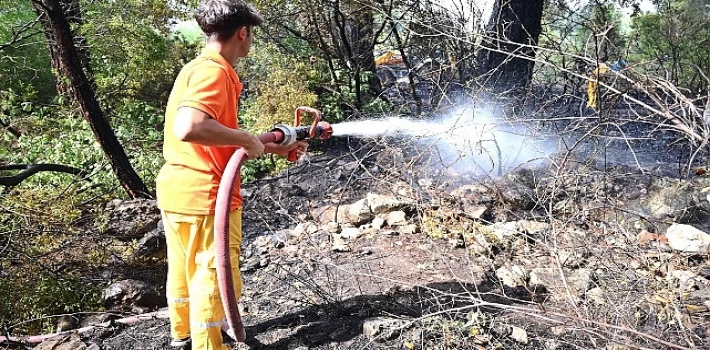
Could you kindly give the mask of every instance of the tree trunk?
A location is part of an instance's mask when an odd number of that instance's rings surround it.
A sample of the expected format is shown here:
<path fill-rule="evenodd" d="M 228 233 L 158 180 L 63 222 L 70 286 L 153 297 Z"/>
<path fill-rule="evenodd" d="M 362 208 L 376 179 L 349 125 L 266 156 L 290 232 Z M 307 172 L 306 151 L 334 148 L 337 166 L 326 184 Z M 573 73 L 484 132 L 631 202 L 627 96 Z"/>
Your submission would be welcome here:
<path fill-rule="evenodd" d="M 93 71 L 90 62 L 90 57 L 87 48 L 86 38 L 73 35 L 74 46 L 81 63 L 82 68 L 84 69 L 93 88 L 96 88 L 93 79 Z M 79 0 L 60 0 L 59 2 L 67 22 L 70 28 L 73 26 L 78 27 L 83 24 L 80 7 Z M 57 48 L 53 45 L 49 45 L 50 62 L 53 70 L 56 76 L 61 76 L 61 71 L 59 53 Z M 68 82 L 64 79 L 56 79 L 56 85 L 57 93 L 61 95 L 67 95 L 75 98 L 72 91 L 68 85 Z M 57 42 L 52 31 L 44 30 L 44 34 L 48 42 Z M 44 13 L 39 6 L 35 6 L 36 13 L 42 18 Z"/>
<path fill-rule="evenodd" d="M 146 186 L 132 167 L 124 150 L 110 126 L 101 109 L 91 85 L 82 66 L 82 61 L 75 45 L 75 40 L 64 10 L 68 8 L 63 0 L 33 0 L 34 7 L 41 15 L 41 20 L 47 37 L 51 39 L 48 43 L 53 64 L 57 68 L 58 80 L 66 79 L 71 93 L 77 100 L 84 118 L 88 121 L 98 141 L 106 155 L 119 181 L 128 195 L 132 198 L 150 198 L 151 196 Z"/>
<path fill-rule="evenodd" d="M 495 93 L 511 92 L 515 93 L 522 92 L 531 80 L 534 64 L 535 52 L 534 48 L 525 45 L 537 45 L 538 39 L 541 32 L 541 22 L 544 0 L 495 0 L 491 17 L 486 28 L 486 36 L 477 57 L 478 76 L 483 85 Z"/>

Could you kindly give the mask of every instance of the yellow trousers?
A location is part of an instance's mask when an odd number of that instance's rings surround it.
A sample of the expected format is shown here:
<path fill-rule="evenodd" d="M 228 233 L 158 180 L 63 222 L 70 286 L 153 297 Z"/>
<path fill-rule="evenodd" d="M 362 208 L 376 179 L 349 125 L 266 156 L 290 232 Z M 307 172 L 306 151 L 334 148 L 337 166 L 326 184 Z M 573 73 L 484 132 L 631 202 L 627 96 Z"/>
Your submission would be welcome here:
<path fill-rule="evenodd" d="M 214 227 L 214 216 L 185 215 L 162 211 L 162 217 L 166 236 L 168 256 L 168 273 L 166 290 L 170 320 L 171 336 L 176 339 L 192 337 L 192 350 L 229 350 L 223 343 L 221 329 L 226 323 L 225 312 L 222 305 L 218 286 L 215 260 Z M 242 241 L 241 224 L 241 208 L 230 213 L 230 252 L 232 272 L 237 298 L 241 295 L 242 283 L 239 267 L 240 246 Z"/>
<path fill-rule="evenodd" d="M 598 82 L 591 80 L 588 83 L 588 90 L 587 88 L 588 98 L 587 107 L 594 108 L 598 107 L 597 106 Z"/>

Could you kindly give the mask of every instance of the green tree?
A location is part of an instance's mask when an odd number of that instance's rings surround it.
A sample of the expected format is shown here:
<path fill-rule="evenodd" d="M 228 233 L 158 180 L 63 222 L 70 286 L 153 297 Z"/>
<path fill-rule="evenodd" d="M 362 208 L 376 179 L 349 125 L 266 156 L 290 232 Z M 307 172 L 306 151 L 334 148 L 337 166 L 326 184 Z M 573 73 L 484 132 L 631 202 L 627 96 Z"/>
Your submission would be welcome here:
<path fill-rule="evenodd" d="M 33 12 L 31 2 L 22 0 L 0 0 L 0 91 L 9 92 L 16 94 L 26 94 L 42 102 L 49 102 L 57 94 L 54 85 L 55 80 L 50 67 L 50 61 L 46 53 L 46 46 L 43 45 L 41 28 L 38 23 L 37 17 Z M 10 118 L 9 110 L 5 109 L 0 117 Z"/>
<path fill-rule="evenodd" d="M 657 12 L 636 15 L 632 20 L 634 53 L 633 60 L 639 62 L 650 61 L 648 70 L 662 76 L 668 77 L 670 81 L 677 85 L 696 91 L 708 90 L 708 82 L 702 73 L 710 72 L 710 0 L 660 0 L 654 2 L 657 6 Z"/>
<path fill-rule="evenodd" d="M 150 193 L 145 185 L 133 168 L 116 136 L 102 111 L 85 70 L 80 54 L 75 45 L 76 41 L 66 12 L 69 7 L 66 3 L 60 0 L 33 0 L 33 5 L 38 14 L 44 30 L 54 67 L 58 68 L 56 72 L 58 80 L 67 79 L 66 85 L 70 90 L 72 95 L 77 101 L 84 117 L 90 125 L 96 138 L 107 157 L 119 181 L 128 195 L 133 198 L 140 197 L 151 197 Z"/>

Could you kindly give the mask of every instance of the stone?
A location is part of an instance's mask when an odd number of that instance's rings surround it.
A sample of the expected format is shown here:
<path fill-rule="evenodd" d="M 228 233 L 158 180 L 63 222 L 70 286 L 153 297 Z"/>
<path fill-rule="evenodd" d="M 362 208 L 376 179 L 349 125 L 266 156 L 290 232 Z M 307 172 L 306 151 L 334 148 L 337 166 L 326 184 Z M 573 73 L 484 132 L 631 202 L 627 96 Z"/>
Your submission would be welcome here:
<path fill-rule="evenodd" d="M 528 284 L 533 287 L 543 287 L 552 293 L 553 298 L 560 300 L 565 299 L 567 295 L 564 283 L 560 276 L 559 270 L 554 268 L 536 268 L 530 271 L 530 277 Z M 572 295 L 578 297 L 582 296 L 591 286 L 593 281 L 594 272 L 589 269 L 577 269 L 579 270 L 567 271 L 564 272 L 565 278 L 570 289 Z"/>
<path fill-rule="evenodd" d="M 414 234 L 420 231 L 417 225 L 415 224 L 410 224 L 408 225 L 400 226 L 398 230 L 399 233 L 402 234 Z"/>
<path fill-rule="evenodd" d="M 526 283 L 526 278 L 527 274 L 524 268 L 518 265 L 516 265 L 509 267 L 505 266 L 501 267 L 496 270 L 496 276 L 504 286 L 512 288 L 519 286 L 524 286 Z"/>
<path fill-rule="evenodd" d="M 369 339 L 379 341 L 383 341 L 396 339 L 401 334 L 406 323 L 403 320 L 399 319 L 383 317 L 369 318 L 363 322 L 363 334 Z"/>
<path fill-rule="evenodd" d="M 476 204 L 477 205 L 464 205 L 463 209 L 464 215 L 471 219 L 478 220 L 482 219 L 489 211 L 489 206 Z"/>
<path fill-rule="evenodd" d="M 86 350 L 87 346 L 81 340 L 80 336 L 75 333 L 70 334 L 65 334 L 56 336 L 48 339 L 44 341 L 34 348 L 36 350 Z"/>
<path fill-rule="evenodd" d="M 80 327 L 86 327 L 101 324 L 113 320 L 118 319 L 119 315 L 114 314 L 110 313 L 94 313 L 96 314 L 91 314 L 83 318 L 80 323 Z"/>
<path fill-rule="evenodd" d="M 692 288 L 696 285 L 696 279 L 700 277 L 691 271 L 681 270 L 672 270 L 667 276 L 670 281 L 677 281 L 675 285 L 679 291 L 683 291 L 688 290 Z"/>
<path fill-rule="evenodd" d="M 370 208 L 368 200 L 366 198 L 358 201 L 350 205 L 348 211 L 348 219 L 349 223 L 356 225 L 360 225 L 368 222 L 372 220 L 374 216 Z"/>
<path fill-rule="evenodd" d="M 520 343 L 524 344 L 528 344 L 528 339 L 527 332 L 523 329 L 519 327 L 513 326 L 512 327 L 512 331 L 510 337 L 514 340 Z"/>
<path fill-rule="evenodd" d="M 377 230 L 379 230 L 383 227 L 385 223 L 385 219 L 381 217 L 377 216 L 379 217 L 374 218 L 371 223 L 371 227 Z"/>
<path fill-rule="evenodd" d="M 518 230 L 523 232 L 529 235 L 538 235 L 550 230 L 551 229 L 551 225 L 545 222 L 534 221 L 528 220 L 521 220 L 517 222 Z"/>
<path fill-rule="evenodd" d="M 107 221 L 102 225 L 98 219 L 97 228 L 100 232 L 111 235 L 123 240 L 137 239 L 141 238 L 147 233 L 157 229 L 162 230 L 162 224 L 160 228 L 157 226 L 161 219 L 161 215 L 155 200 L 138 198 L 124 201 L 113 201 L 106 205 Z"/>
<path fill-rule="evenodd" d="M 340 224 L 349 222 L 349 206 L 344 204 L 339 205 L 328 205 L 319 207 L 311 210 L 310 212 L 315 221 L 321 224 L 327 224 L 333 222 Z"/>
<path fill-rule="evenodd" d="M 254 244 L 258 247 L 266 247 L 271 241 L 271 237 L 267 235 L 260 235 L 262 236 L 258 236 L 254 241 Z"/>
<path fill-rule="evenodd" d="M 332 237 L 333 238 L 331 246 L 332 251 L 337 252 L 350 252 L 351 250 L 346 241 L 338 234 L 333 234 Z"/>
<path fill-rule="evenodd" d="M 710 235 L 692 226 L 683 224 L 672 224 L 667 230 L 665 235 L 668 240 L 668 244 L 672 249 L 685 252 L 696 253 L 704 253 L 708 252 L 710 245 Z"/>
<path fill-rule="evenodd" d="M 75 316 L 69 315 L 64 315 L 60 317 L 59 318 L 57 322 L 56 332 L 59 333 L 65 331 L 76 329 L 79 324 L 79 320 Z"/>
<path fill-rule="evenodd" d="M 583 264 L 585 257 L 585 253 L 580 251 L 576 249 L 571 249 L 563 248 L 558 250 L 558 255 L 559 259 L 563 266 L 568 267 L 577 267 Z"/>
<path fill-rule="evenodd" d="M 400 199 L 393 196 L 377 194 L 375 193 L 368 193 L 366 198 L 369 205 L 370 211 L 376 215 L 379 214 L 383 214 L 409 207 L 413 205 L 413 201 L 405 199 Z"/>
<path fill-rule="evenodd" d="M 390 226 L 402 226 L 407 224 L 406 214 L 402 211 L 393 211 L 388 214 L 387 219 L 387 224 Z"/>
<path fill-rule="evenodd" d="M 596 287 L 586 291 L 585 296 L 586 299 L 591 301 L 598 305 L 607 305 L 606 293 L 600 288 Z"/>
<path fill-rule="evenodd" d="M 312 222 L 302 222 L 297 225 L 291 232 L 292 236 L 300 237 L 305 235 L 309 235 L 315 233 L 319 231 L 318 225 Z"/>
<path fill-rule="evenodd" d="M 161 256 L 167 256 L 167 244 L 162 224 L 158 224 L 157 228 L 142 237 L 137 243 L 136 249 L 132 257 Z"/>
<path fill-rule="evenodd" d="M 142 281 L 136 280 L 128 279 L 113 283 L 103 290 L 102 295 L 102 303 L 107 310 L 128 311 L 142 313 L 157 309 L 159 307 L 166 306 L 166 301 L 165 296 L 160 294 L 155 288 Z"/>
<path fill-rule="evenodd" d="M 341 231 L 340 235 L 342 238 L 352 240 L 357 238 L 361 236 L 362 234 L 361 230 L 359 228 L 353 227 L 347 227 L 349 228 L 345 228 Z"/>

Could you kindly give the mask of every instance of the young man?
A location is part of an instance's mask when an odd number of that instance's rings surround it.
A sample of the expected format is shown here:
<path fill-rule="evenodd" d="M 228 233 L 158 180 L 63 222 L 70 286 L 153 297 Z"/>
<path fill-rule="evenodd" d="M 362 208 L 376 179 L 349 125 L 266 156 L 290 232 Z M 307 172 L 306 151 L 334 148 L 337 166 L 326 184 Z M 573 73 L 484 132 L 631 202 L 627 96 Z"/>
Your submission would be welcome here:
<path fill-rule="evenodd" d="M 307 150 L 307 143 L 300 142 L 288 147 L 272 144 L 263 145 L 256 137 L 237 128 L 238 103 L 242 85 L 233 67 L 239 58 L 248 55 L 253 39 L 253 27 L 261 24 L 264 20 L 251 5 L 239 0 L 201 0 L 196 11 L 196 20 L 206 36 L 206 44 L 200 56 L 186 65 L 176 79 L 166 110 L 163 154 L 166 161 L 157 178 L 158 205 L 161 210 L 168 248 L 168 268 L 167 291 L 173 347 L 189 349 L 228 349 L 222 343 L 221 328 L 226 322 L 216 278 L 214 238 L 214 214 L 217 191 L 226 163 L 238 147 L 243 148 L 250 159 L 258 157 L 264 152 L 287 156 L 290 151 L 297 148 L 299 156 Z M 230 248 L 235 288 L 240 295 L 242 286 L 239 265 L 241 237 L 241 200 L 238 181 L 233 195 L 230 219 Z"/>

